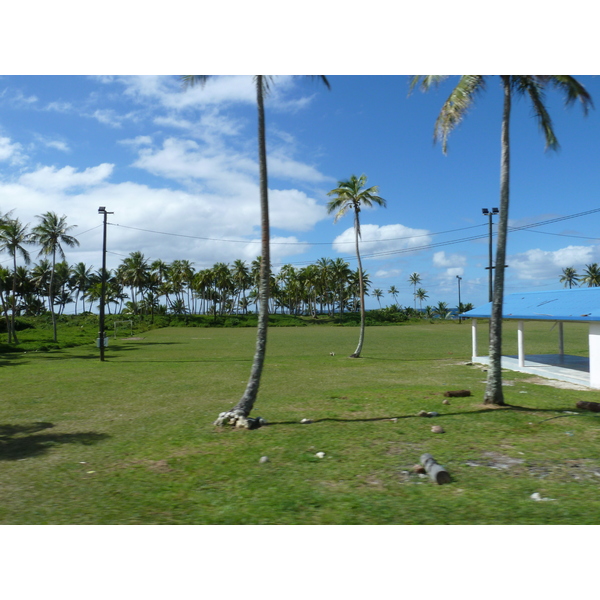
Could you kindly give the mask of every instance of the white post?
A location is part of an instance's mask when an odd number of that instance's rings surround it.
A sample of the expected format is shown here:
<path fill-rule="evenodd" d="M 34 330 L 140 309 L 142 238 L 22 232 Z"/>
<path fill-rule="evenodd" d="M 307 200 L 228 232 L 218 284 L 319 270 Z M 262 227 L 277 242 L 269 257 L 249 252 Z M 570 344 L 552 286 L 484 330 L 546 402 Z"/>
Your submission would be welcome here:
<path fill-rule="evenodd" d="M 564 360 L 564 340 L 563 323 L 562 321 L 558 323 L 558 335 L 559 355 L 561 364 Z"/>
<path fill-rule="evenodd" d="M 518 323 L 518 366 L 522 368 L 525 366 L 524 339 L 524 321 L 520 320 Z"/>
<path fill-rule="evenodd" d="M 474 361 L 477 355 L 477 319 L 473 318 L 472 321 L 472 360 Z"/>
<path fill-rule="evenodd" d="M 590 387 L 600 389 L 600 323 L 590 323 L 589 328 L 589 354 L 590 376 Z"/>

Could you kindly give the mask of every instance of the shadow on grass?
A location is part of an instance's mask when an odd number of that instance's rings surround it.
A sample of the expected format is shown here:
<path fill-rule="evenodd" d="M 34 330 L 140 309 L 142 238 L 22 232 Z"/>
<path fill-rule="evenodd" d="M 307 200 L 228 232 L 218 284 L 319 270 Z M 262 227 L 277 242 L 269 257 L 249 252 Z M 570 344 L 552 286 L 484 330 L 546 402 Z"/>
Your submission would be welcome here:
<path fill-rule="evenodd" d="M 111 437 L 107 434 L 92 432 L 52 434 L 38 432 L 53 428 L 55 424 L 44 422 L 38 422 L 25 425 L 0 425 L 0 460 L 17 460 L 41 455 L 45 453 L 52 447 L 60 444 L 75 443 L 86 445 L 90 445 Z"/>
<path fill-rule="evenodd" d="M 545 412 L 556 413 L 571 410 L 572 407 L 544 409 L 540 408 L 531 408 L 508 404 L 503 406 L 492 406 L 475 410 L 450 413 L 441 413 L 436 417 L 425 417 L 413 414 L 383 417 L 361 418 L 348 418 L 328 417 L 317 419 L 313 419 L 311 423 L 328 422 L 371 422 L 410 419 L 419 419 L 424 420 L 429 418 L 433 423 L 437 423 L 445 417 L 478 414 L 491 414 L 495 412 L 505 412 L 513 410 L 517 411 L 530 413 Z M 268 426 L 279 425 L 306 425 L 297 421 L 285 421 L 281 422 L 268 422 Z"/>

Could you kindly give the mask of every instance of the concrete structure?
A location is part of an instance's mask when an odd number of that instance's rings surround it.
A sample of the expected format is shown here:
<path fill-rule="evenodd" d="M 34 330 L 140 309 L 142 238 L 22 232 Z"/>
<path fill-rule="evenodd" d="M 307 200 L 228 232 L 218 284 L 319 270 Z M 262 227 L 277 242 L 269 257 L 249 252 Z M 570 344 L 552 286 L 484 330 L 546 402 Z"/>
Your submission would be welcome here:
<path fill-rule="evenodd" d="M 502 368 L 538 375 L 544 377 L 576 383 L 600 390 L 600 288 L 577 289 L 513 294 L 505 296 L 503 306 L 503 318 L 518 321 L 518 339 L 516 355 L 502 357 Z M 525 321 L 554 321 L 558 326 L 558 353 L 550 355 L 525 355 Z M 569 322 L 589 323 L 589 357 L 574 356 L 566 355 L 564 350 L 563 324 Z M 490 318 L 492 302 L 462 314 L 472 319 L 472 362 L 489 364 L 489 356 L 477 356 L 477 318 Z"/>

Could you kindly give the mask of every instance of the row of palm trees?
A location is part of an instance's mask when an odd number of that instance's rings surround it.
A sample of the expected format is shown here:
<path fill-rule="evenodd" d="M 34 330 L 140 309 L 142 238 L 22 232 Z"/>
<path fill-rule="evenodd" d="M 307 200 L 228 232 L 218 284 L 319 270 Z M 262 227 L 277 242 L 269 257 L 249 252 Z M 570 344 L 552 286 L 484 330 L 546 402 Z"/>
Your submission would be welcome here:
<path fill-rule="evenodd" d="M 259 305 L 258 282 L 261 258 L 257 258 L 250 264 L 236 259 L 231 265 L 219 261 L 211 268 L 196 271 L 189 260 L 175 260 L 169 264 L 159 259 L 151 261 L 140 252 L 133 252 L 114 270 L 106 270 L 106 299 L 107 312 L 152 315 L 160 313 L 219 315 L 246 314 L 251 310 L 258 311 Z M 65 260 L 54 264 L 49 259 L 42 259 L 30 268 L 20 265 L 11 270 L 0 266 L 0 297 L 4 314 L 36 316 L 53 309 L 60 316 L 70 304 L 74 313 L 90 311 L 101 300 L 102 272 L 81 262 L 70 266 Z M 355 312 L 360 308 L 359 272 L 342 259 L 321 258 L 316 263 L 299 268 L 289 264 L 283 266 L 277 274 L 271 276 L 269 306 L 269 312 L 275 314 L 310 315 Z M 394 296 L 396 309 L 402 309 L 397 303 L 398 290 L 392 285 L 388 292 Z M 363 281 L 366 291 L 372 286 L 368 273 L 363 273 Z M 372 292 L 381 305 L 382 290 L 376 289 Z M 22 259 L 29 254 L 24 245 L 20 245 Z M 425 290 L 421 300 L 428 297 Z"/>
<path fill-rule="evenodd" d="M 586 264 L 582 275 L 579 275 L 574 267 L 567 267 L 563 269 L 560 281 L 564 286 L 570 289 L 574 286 L 593 287 L 600 287 L 600 268 L 598 263 L 592 263 L 590 264 Z"/>
<path fill-rule="evenodd" d="M 17 264 L 18 256 L 27 266 L 32 261 L 28 248 L 31 244 L 40 246 L 38 257 L 42 256 L 51 257 L 51 261 L 43 261 L 32 271 L 32 277 L 41 288 L 43 280 L 47 278 L 47 289 L 48 307 L 52 315 L 53 333 L 54 342 L 57 340 L 56 315 L 55 311 L 56 297 L 59 287 L 54 280 L 57 270 L 56 256 L 65 257 L 63 245 L 71 247 L 79 245 L 79 241 L 68 233 L 76 226 L 68 226 L 64 214 L 61 218 L 55 212 L 47 212 L 36 217 L 39 222 L 30 231 L 28 225 L 13 217 L 11 211 L 0 216 L 0 252 L 5 251 L 13 259 L 12 293 L 10 297 L 5 298 L 7 289 L 6 284 L 9 278 L 6 269 L 1 268 L 0 302 L 6 322 L 9 343 L 18 343 L 15 322 L 17 311 L 17 287 L 19 271 Z M 21 277 L 26 276 L 26 269 L 21 267 Z M 10 320 L 8 314 L 9 306 L 11 311 Z M 22 299 L 26 294 L 22 293 Z"/>

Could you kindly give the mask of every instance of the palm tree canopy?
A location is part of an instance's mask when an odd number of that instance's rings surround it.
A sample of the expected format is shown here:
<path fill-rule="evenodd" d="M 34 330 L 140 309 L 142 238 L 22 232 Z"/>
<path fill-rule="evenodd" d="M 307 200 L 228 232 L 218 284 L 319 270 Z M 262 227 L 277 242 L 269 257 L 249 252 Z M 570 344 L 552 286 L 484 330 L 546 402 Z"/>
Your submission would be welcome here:
<path fill-rule="evenodd" d="M 565 75 L 509 75 L 504 77 L 509 78 L 512 93 L 518 96 L 528 95 L 531 101 L 534 115 L 545 138 L 547 149 L 557 150 L 559 145 L 553 129 L 552 122 L 544 103 L 544 91 L 550 85 L 565 94 L 565 104 L 569 106 L 579 100 L 585 115 L 593 104 L 591 97 L 583 85 L 577 81 L 574 77 Z M 479 75 L 463 75 L 444 104 L 435 123 L 434 130 L 434 142 L 441 141 L 443 153 L 447 153 L 447 142 L 449 135 L 461 122 L 478 94 L 486 88 L 485 76 Z M 418 85 L 424 92 L 437 85 L 448 76 L 414 76 L 411 82 L 410 91 Z"/>
<path fill-rule="evenodd" d="M 72 247 L 79 246 L 79 240 L 67 233 L 76 227 L 75 225 L 67 226 L 65 214 L 59 218 L 57 214 L 53 212 L 47 212 L 42 215 L 36 215 L 42 222 L 32 229 L 32 240 L 42 246 L 38 256 L 45 255 L 54 255 L 57 251 L 63 260 L 66 259 L 62 244 Z"/>
<path fill-rule="evenodd" d="M 377 185 L 369 188 L 365 188 L 367 177 L 363 174 L 358 178 L 353 174 L 348 181 L 338 181 L 338 187 L 328 192 L 328 196 L 336 196 L 327 203 L 327 210 L 329 214 L 336 212 L 334 223 L 351 209 L 355 211 L 355 225 L 357 233 L 360 237 L 360 223 L 358 215 L 361 209 L 361 205 L 372 207 L 374 203 L 385 208 L 387 201 L 378 195 L 379 190 Z"/>
<path fill-rule="evenodd" d="M 10 219 L 2 222 L 0 226 L 0 251 L 6 251 L 14 259 L 18 253 L 22 257 L 26 264 L 30 264 L 30 257 L 29 252 L 25 249 L 24 244 L 29 244 L 33 242 L 31 236 L 27 231 L 27 225 L 22 225 L 19 219 Z"/>

